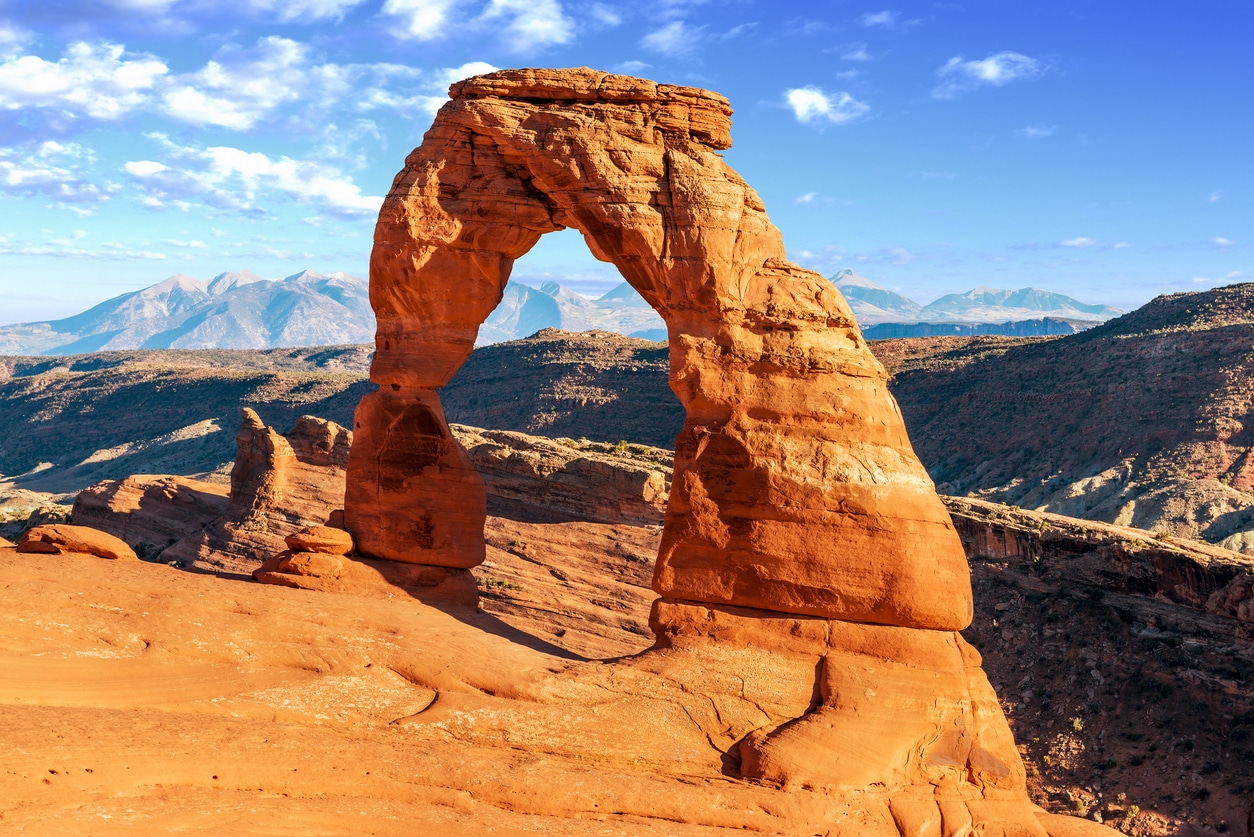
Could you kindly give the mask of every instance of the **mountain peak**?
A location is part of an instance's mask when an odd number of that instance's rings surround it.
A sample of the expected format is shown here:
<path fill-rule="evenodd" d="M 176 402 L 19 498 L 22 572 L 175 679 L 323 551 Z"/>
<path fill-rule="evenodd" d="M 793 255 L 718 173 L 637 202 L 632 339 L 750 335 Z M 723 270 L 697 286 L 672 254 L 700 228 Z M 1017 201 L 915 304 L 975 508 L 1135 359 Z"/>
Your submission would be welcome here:
<path fill-rule="evenodd" d="M 267 280 L 248 270 L 244 270 L 236 272 L 223 272 L 214 277 L 208 284 L 207 290 L 210 295 L 219 295 L 237 287 Z"/>

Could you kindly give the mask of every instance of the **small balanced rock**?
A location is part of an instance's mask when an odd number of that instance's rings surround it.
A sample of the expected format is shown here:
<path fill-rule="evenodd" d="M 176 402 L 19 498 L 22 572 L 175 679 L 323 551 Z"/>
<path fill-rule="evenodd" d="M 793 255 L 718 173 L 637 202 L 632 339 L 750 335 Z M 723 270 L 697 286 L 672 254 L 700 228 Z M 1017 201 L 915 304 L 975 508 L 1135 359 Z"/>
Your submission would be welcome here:
<path fill-rule="evenodd" d="M 354 545 L 351 535 L 344 530 L 328 526 L 314 526 L 302 529 L 285 537 L 287 549 L 267 561 L 253 573 L 254 578 L 265 583 L 273 583 L 295 586 L 300 586 L 284 576 L 297 576 L 328 579 L 338 578 L 344 568 L 343 557 L 353 550 Z"/>
<path fill-rule="evenodd" d="M 325 526 L 313 526 L 286 536 L 285 541 L 289 549 L 296 552 L 319 553 L 329 555 L 344 555 L 352 551 L 353 543 L 351 535 L 342 529 Z"/>
<path fill-rule="evenodd" d="M 137 555 L 124 541 L 112 535 L 89 527 L 66 524 L 47 524 L 32 528 L 23 535 L 17 546 L 17 552 L 44 554 L 81 553 L 114 560 L 138 561 Z"/>

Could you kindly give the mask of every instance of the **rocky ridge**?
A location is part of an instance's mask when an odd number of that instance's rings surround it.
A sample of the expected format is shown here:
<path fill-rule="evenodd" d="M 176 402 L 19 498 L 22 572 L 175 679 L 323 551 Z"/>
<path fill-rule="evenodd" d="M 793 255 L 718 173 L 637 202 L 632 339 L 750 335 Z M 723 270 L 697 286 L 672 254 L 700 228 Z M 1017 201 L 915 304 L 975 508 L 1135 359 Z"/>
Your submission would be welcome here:
<path fill-rule="evenodd" d="M 1208 541 L 1239 550 L 1250 548 L 1254 534 L 1254 442 L 1249 425 L 1254 376 L 1249 338 L 1254 319 L 1254 285 L 1243 284 L 1202 292 L 1161 297 L 1132 313 L 1075 336 L 1017 344 L 989 339 L 967 343 L 914 343 L 913 352 L 936 348 L 921 365 L 906 359 L 895 369 L 893 387 L 917 448 L 942 491 Z M 880 343 L 881 358 L 897 351 Z"/>

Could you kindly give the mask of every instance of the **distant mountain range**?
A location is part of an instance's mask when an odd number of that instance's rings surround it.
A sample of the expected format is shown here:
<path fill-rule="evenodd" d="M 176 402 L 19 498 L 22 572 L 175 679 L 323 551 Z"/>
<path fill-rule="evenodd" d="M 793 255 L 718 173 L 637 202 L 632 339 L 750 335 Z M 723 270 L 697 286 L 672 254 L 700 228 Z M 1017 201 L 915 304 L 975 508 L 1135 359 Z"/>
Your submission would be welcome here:
<path fill-rule="evenodd" d="M 248 271 L 222 273 L 206 282 L 178 274 L 150 287 L 113 298 L 75 316 L 53 321 L 0 326 L 0 355 L 67 355 L 112 350 L 147 349 L 258 349 L 372 342 L 375 328 L 366 280 L 344 273 L 321 274 L 307 270 L 275 282 Z M 1074 333 L 1122 313 L 1108 306 L 1086 304 L 1062 295 L 1030 288 L 1015 291 L 978 287 L 964 294 L 949 294 L 925 306 L 879 286 L 847 269 L 830 278 L 840 288 L 869 339 L 950 335 L 1001 334 L 1028 336 Z M 481 346 L 526 337 L 548 327 L 576 332 L 597 329 L 655 341 L 667 339 L 662 319 L 626 281 L 597 299 L 589 299 L 552 281 L 539 288 L 509 282 L 502 301 L 480 329 L 476 344 Z"/>
<path fill-rule="evenodd" d="M 1013 291 L 980 286 L 961 294 L 948 294 L 926 305 L 921 305 L 905 296 L 888 290 L 847 269 L 836 273 L 830 279 L 844 295 L 860 325 L 874 339 L 871 327 L 883 324 L 955 324 L 967 326 L 1002 324 L 1031 320 L 1075 321 L 1077 325 L 1094 325 L 1120 315 L 1122 311 L 1106 305 L 1084 303 L 1063 295 L 1029 287 Z M 961 330 L 925 330 L 918 334 L 885 334 L 884 337 L 929 336 L 945 334 L 1020 333 L 1015 331 Z M 1043 331 L 1038 333 L 1067 333 L 1055 331 Z"/>
<path fill-rule="evenodd" d="M 222 273 L 207 282 L 179 274 L 152 286 L 105 301 L 80 314 L 60 320 L 0 326 L 0 355 L 67 355 L 114 350 L 143 349 L 254 349 L 366 343 L 374 340 L 375 323 L 366 280 L 344 273 L 321 274 L 308 270 L 274 282 L 247 271 Z M 599 329 L 652 340 L 666 340 L 665 326 L 659 315 L 625 282 L 595 301 L 552 282 L 538 289 L 510 281 L 501 303 L 481 327 L 477 345 L 513 340 L 553 327 L 571 331 Z"/>
<path fill-rule="evenodd" d="M 76 354 L 108 350 L 180 348 L 184 349 L 289 347 L 368 342 L 374 339 L 374 316 L 370 306 L 366 280 L 343 273 L 319 274 L 308 270 L 274 282 L 247 271 L 221 273 L 208 283 L 178 274 L 152 286 L 105 301 L 80 314 L 60 320 L 0 327 L 0 354 Z"/>

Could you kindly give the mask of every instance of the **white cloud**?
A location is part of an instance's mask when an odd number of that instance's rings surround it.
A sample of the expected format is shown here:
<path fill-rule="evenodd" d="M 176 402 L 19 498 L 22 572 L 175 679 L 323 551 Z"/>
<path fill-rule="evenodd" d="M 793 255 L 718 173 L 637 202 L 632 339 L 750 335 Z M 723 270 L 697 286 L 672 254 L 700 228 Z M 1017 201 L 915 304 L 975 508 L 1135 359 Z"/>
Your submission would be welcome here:
<path fill-rule="evenodd" d="M 84 249 L 76 247 L 73 243 L 61 239 L 52 241 L 47 245 L 34 245 L 10 243 L 7 239 L 0 239 L 0 255 L 41 256 L 61 258 L 78 258 L 96 261 L 104 260 L 115 261 L 150 260 L 163 260 L 167 256 L 162 252 L 130 250 L 121 245 L 102 245 L 103 249 Z"/>
<path fill-rule="evenodd" d="M 1132 245 L 1128 242 L 1121 241 L 1115 243 L 1111 245 L 1111 249 L 1129 249 Z"/>
<path fill-rule="evenodd" d="M 985 86 L 999 87 L 1014 81 L 1040 75 L 1047 68 L 1044 62 L 1016 52 L 1004 51 L 980 60 L 966 61 L 960 56 L 953 57 L 936 72 L 941 81 L 932 92 L 934 98 L 952 98 L 961 93 Z"/>
<path fill-rule="evenodd" d="M 615 72 L 627 74 L 635 74 L 651 67 L 652 65 L 642 61 L 636 60 L 630 60 L 621 63 L 613 68 Z"/>
<path fill-rule="evenodd" d="M 408 68 L 397 67 L 394 74 L 405 78 L 411 90 L 416 87 L 418 91 L 407 94 L 397 93 L 382 86 L 369 87 L 360 93 L 356 105 L 359 110 L 367 111 L 385 107 L 405 112 L 414 111 L 430 116 L 449 101 L 447 89 L 455 82 L 474 76 L 493 72 L 499 69 L 485 62 L 476 61 L 453 67 L 436 70 L 424 81 L 416 80 L 421 74 Z"/>
<path fill-rule="evenodd" d="M 822 122 L 841 124 L 853 121 L 869 113 L 870 106 L 855 99 L 848 92 L 830 94 L 816 87 L 808 86 L 786 90 L 784 94 L 787 103 L 792 109 L 798 121 L 807 124 Z"/>
<path fill-rule="evenodd" d="M 28 33 L 4 22 L 0 22 L 0 57 L 8 57 L 20 53 L 23 47 L 31 40 L 32 36 Z"/>
<path fill-rule="evenodd" d="M 493 28 L 503 24 L 508 41 L 516 51 L 526 51 L 569 42 L 573 38 L 574 22 L 564 14 L 560 3 L 555 0 L 490 0 L 480 20 Z"/>
<path fill-rule="evenodd" d="M 273 36 L 261 39 L 251 50 L 225 50 L 218 60 L 209 61 L 200 71 L 174 78 L 163 94 L 164 109 L 169 116 L 195 125 L 215 125 L 236 130 L 247 130 L 281 106 L 304 96 L 317 95 L 319 88 L 334 87 L 341 93 L 348 89 L 342 68 L 335 65 L 307 66 L 308 46 L 285 38 Z"/>
<path fill-rule="evenodd" d="M 295 160 L 287 157 L 271 158 L 264 154 L 223 146 L 200 148 L 178 146 L 161 135 L 149 135 L 160 143 L 172 165 L 153 160 L 137 160 L 126 163 L 122 169 L 146 195 L 144 204 L 152 208 L 161 208 L 179 200 L 200 199 L 215 207 L 251 213 L 259 212 L 264 201 L 276 194 L 301 204 L 311 205 L 340 217 L 362 217 L 377 213 L 383 197 L 361 195 L 359 187 L 335 168 L 324 163 Z"/>
<path fill-rule="evenodd" d="M 485 32 L 501 36 L 513 51 L 526 52 L 572 41 L 575 31 L 575 23 L 565 12 L 559 0 L 489 0 L 476 14 L 471 3 L 448 0 L 386 0 L 381 11 L 386 16 L 396 18 L 401 22 L 401 28 L 394 31 L 399 37 L 425 41 L 435 40 L 452 34 Z M 614 11 L 597 2 L 585 10 L 598 27 L 617 25 L 620 19 Z"/>
<path fill-rule="evenodd" d="M 1077 237 L 1058 242 L 1058 246 L 1070 248 L 1090 248 L 1098 245 L 1098 242 L 1088 237 Z"/>
<path fill-rule="evenodd" d="M 1220 201 L 1223 197 L 1223 190 L 1213 190 L 1208 197 L 1208 202 L 1216 202 Z"/>
<path fill-rule="evenodd" d="M 690 55 L 704 38 L 706 26 L 690 27 L 682 20 L 676 20 L 659 29 L 652 31 L 640 39 L 640 46 L 645 49 L 665 55 L 679 57 Z"/>
<path fill-rule="evenodd" d="M 361 4 L 365 0 L 249 0 L 249 4 L 254 10 L 270 12 L 281 22 L 301 21 L 340 20 L 347 11 Z"/>
<path fill-rule="evenodd" d="M 151 92 L 169 70 L 161 60 L 151 56 L 125 58 L 125 49 L 122 45 L 75 43 L 67 49 L 64 57 L 54 63 L 33 55 L 21 55 L 0 61 L 0 110 L 16 110 L 26 108 L 47 108 L 71 117 L 85 116 L 102 120 L 115 119 L 147 103 Z"/>
<path fill-rule="evenodd" d="M 876 27 L 888 29 L 893 29 L 897 25 L 899 14 L 897 11 L 886 10 L 876 13 L 864 13 L 860 18 L 861 27 Z"/>
<path fill-rule="evenodd" d="M 800 205 L 813 203 L 818 197 L 818 192 L 809 192 L 801 195 L 794 199 L 794 203 Z"/>
<path fill-rule="evenodd" d="M 83 173 L 82 167 L 92 165 L 93 157 L 89 149 L 73 143 L 64 144 L 47 140 L 32 151 L 22 152 L 15 149 L 0 149 L 0 191 L 15 196 L 43 196 L 61 204 L 98 204 L 108 200 L 119 188 L 113 184 L 97 185 Z"/>
<path fill-rule="evenodd" d="M 867 50 L 867 44 L 863 43 L 854 43 L 841 47 L 842 52 L 841 56 L 842 60 L 849 61 L 864 62 L 872 60 L 872 57 Z"/>
<path fill-rule="evenodd" d="M 1232 246 L 1235 242 L 1231 240 L 1224 237 L 1215 237 L 1211 239 L 1212 243 L 1218 246 Z"/>
<path fill-rule="evenodd" d="M 450 20 L 450 11 L 454 5 L 453 0 L 386 0 L 382 9 L 383 14 L 401 19 L 404 24 L 403 36 L 419 40 L 432 40 L 444 35 Z"/>
<path fill-rule="evenodd" d="M 1032 139 L 1041 139 L 1050 137 L 1056 132 L 1057 128 L 1056 126 L 1043 123 L 1038 123 L 1020 129 L 1017 133 L 1021 136 Z"/>

